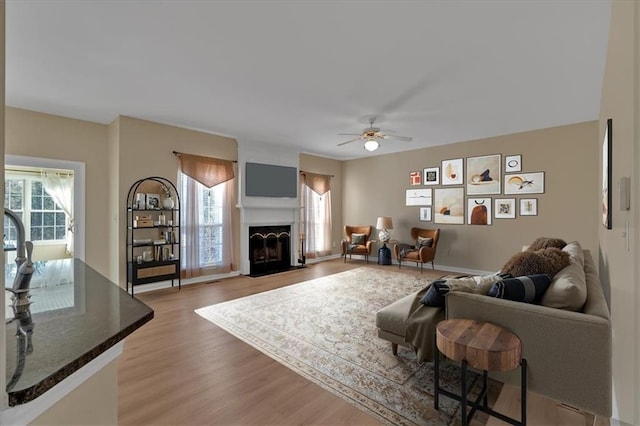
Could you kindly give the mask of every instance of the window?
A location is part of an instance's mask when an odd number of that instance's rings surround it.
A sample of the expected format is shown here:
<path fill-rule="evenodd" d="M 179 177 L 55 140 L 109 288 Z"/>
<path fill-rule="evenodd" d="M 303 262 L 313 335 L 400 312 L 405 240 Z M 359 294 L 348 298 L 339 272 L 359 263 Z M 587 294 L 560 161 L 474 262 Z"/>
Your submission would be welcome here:
<path fill-rule="evenodd" d="M 17 213 L 22 220 L 25 228 L 25 239 L 35 242 L 66 242 L 68 222 L 67 216 L 64 211 L 44 188 L 42 180 L 38 177 L 29 175 L 21 176 L 7 172 L 5 176 L 5 206 Z M 5 217 L 3 233 L 5 241 L 14 244 L 17 239 L 17 231 L 12 222 Z"/>
<path fill-rule="evenodd" d="M 60 241 L 65 239 L 67 227 L 66 220 L 66 215 L 62 209 L 45 190 L 41 181 L 31 181 L 31 187 L 30 238 L 31 241 Z"/>
<path fill-rule="evenodd" d="M 302 183 L 301 189 L 303 209 L 301 211 L 301 225 L 306 239 L 305 255 L 311 258 L 319 256 L 325 256 L 331 253 L 331 193 L 330 189 L 321 196 L 308 186 Z"/>
<path fill-rule="evenodd" d="M 181 174 L 181 191 L 183 195 L 184 216 L 183 228 L 185 233 L 182 239 L 186 255 L 192 259 L 197 259 L 199 268 L 208 268 L 221 266 L 223 262 L 224 220 L 223 212 L 225 196 L 225 185 L 221 184 L 208 188 L 184 174 Z M 192 241 L 195 235 L 197 242 Z"/>
<path fill-rule="evenodd" d="M 222 211 L 224 196 L 224 185 L 218 185 L 211 188 L 207 188 L 198 183 L 198 198 L 202 207 L 200 210 L 200 229 L 199 233 L 200 239 L 200 265 L 203 267 L 216 265 L 222 263 L 222 242 L 223 224 Z"/>

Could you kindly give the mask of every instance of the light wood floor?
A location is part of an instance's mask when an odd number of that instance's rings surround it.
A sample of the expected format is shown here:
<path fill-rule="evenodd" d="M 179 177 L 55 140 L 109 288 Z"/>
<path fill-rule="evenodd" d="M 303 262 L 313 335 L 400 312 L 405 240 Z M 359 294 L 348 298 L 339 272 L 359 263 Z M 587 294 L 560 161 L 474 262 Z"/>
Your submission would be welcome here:
<path fill-rule="evenodd" d="M 306 268 L 260 278 L 236 277 L 212 283 L 184 286 L 180 292 L 175 288 L 137 294 L 139 298 L 155 310 L 155 318 L 127 338 L 118 366 L 119 425 L 239 425 L 366 425 L 379 424 L 376 420 L 349 403 L 307 380 L 197 315 L 194 309 L 366 265 L 364 261 L 353 259 L 345 264 L 341 259 L 317 263 Z M 574 412 L 538 395 L 529 395 L 528 400 L 528 425 L 578 425 L 593 424 L 593 417 Z M 519 401 L 518 391 L 505 385 L 494 408 L 518 419 Z M 430 279 L 438 278 L 447 271 L 433 271 L 425 269 L 423 276 Z M 404 266 L 402 272 L 421 274 L 414 267 Z M 397 266 L 380 266 L 370 262 L 368 266 L 396 270 Z M 489 420 L 491 425 L 506 424 L 498 420 Z M 595 423 L 600 426 L 609 423 L 600 419 Z"/>

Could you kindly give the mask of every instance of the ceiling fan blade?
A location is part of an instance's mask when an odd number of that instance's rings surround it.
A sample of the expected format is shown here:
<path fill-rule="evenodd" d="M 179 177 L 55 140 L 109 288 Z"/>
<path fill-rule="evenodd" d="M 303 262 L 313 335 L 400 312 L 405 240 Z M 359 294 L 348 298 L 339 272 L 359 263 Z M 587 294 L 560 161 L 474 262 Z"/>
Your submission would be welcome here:
<path fill-rule="evenodd" d="M 363 138 L 359 137 L 354 139 L 353 139 L 337 144 L 337 146 L 341 146 L 352 142 L 358 141 L 362 139 Z"/>
<path fill-rule="evenodd" d="M 383 138 L 386 139 L 393 140 L 397 140 L 409 142 L 413 140 L 413 138 L 411 137 L 402 136 L 394 135 L 384 135 Z"/>
<path fill-rule="evenodd" d="M 345 136 L 359 136 L 362 134 L 360 133 L 339 133 L 337 135 L 343 136 L 347 135 Z"/>

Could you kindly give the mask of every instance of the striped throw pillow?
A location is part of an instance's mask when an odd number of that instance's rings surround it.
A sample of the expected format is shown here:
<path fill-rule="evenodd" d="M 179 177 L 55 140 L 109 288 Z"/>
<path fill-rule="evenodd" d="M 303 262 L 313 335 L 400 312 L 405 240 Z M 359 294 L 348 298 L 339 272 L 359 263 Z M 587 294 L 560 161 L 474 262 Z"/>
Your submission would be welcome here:
<path fill-rule="evenodd" d="M 526 303 L 539 304 L 545 292 L 549 286 L 552 280 L 550 275 L 546 274 L 537 274 L 533 275 L 508 278 L 503 279 L 494 283 L 488 293 L 488 296 Z"/>

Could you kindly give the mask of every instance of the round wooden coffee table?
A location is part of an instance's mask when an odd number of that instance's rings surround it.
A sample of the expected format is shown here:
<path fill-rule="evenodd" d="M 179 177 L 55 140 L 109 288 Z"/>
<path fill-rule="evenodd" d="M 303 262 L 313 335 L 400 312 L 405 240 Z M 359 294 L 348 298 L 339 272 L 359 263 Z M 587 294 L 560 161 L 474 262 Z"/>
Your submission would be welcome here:
<path fill-rule="evenodd" d="M 466 426 L 477 410 L 484 412 L 508 423 L 516 425 L 526 425 L 526 360 L 521 357 L 521 341 L 516 335 L 501 327 L 490 323 L 466 319 L 449 319 L 441 322 L 436 326 L 434 360 L 434 409 L 439 410 L 439 395 L 443 394 L 461 402 L 462 425 Z M 510 418 L 489 408 L 487 401 L 487 386 L 488 371 L 509 371 L 517 368 L 519 365 L 521 369 L 521 421 Z M 456 395 L 439 387 L 439 358 L 440 352 L 452 361 L 461 362 L 461 395 Z M 483 388 L 475 401 L 468 401 L 467 376 L 468 366 L 483 371 Z M 467 404 L 472 406 L 471 412 L 467 413 Z"/>

